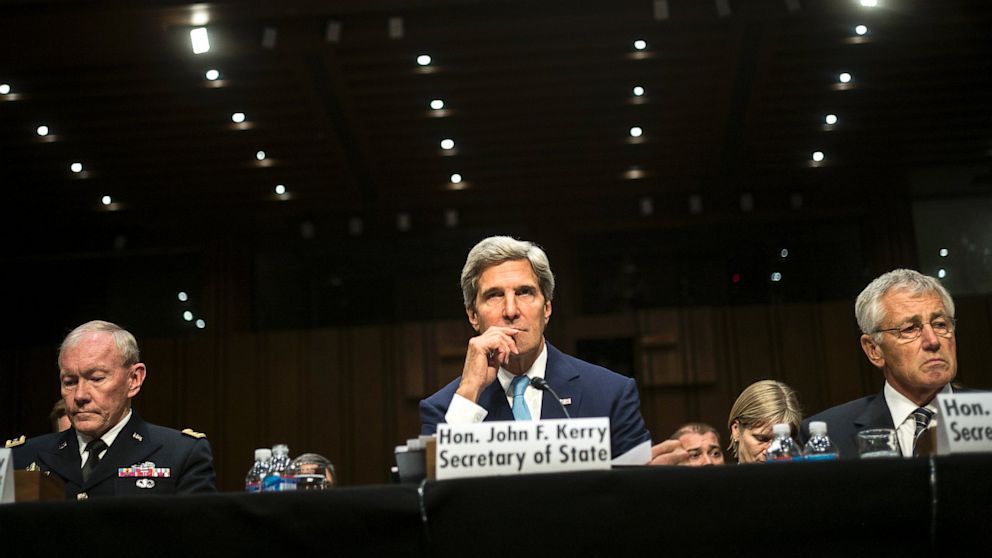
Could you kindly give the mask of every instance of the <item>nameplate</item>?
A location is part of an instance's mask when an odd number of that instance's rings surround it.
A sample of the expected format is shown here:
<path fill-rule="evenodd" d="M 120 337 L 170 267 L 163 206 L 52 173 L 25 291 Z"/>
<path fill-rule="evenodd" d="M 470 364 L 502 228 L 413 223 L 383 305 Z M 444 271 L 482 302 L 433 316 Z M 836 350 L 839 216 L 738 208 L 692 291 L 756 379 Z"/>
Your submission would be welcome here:
<path fill-rule="evenodd" d="M 939 412 L 937 439 L 937 454 L 942 455 L 960 453 L 992 452 L 992 392 L 987 393 L 958 393 L 947 395 L 938 395 L 936 399 Z"/>
<path fill-rule="evenodd" d="M 13 468 L 13 457 L 11 449 L 0 449 L 0 503 L 13 503 L 15 500 L 15 491 L 14 484 L 15 482 Z"/>
<path fill-rule="evenodd" d="M 609 469 L 611 456 L 609 418 L 564 419 L 535 421 L 498 421 L 464 425 L 438 424 L 436 452 L 436 479 L 441 480 L 472 477 Z"/>

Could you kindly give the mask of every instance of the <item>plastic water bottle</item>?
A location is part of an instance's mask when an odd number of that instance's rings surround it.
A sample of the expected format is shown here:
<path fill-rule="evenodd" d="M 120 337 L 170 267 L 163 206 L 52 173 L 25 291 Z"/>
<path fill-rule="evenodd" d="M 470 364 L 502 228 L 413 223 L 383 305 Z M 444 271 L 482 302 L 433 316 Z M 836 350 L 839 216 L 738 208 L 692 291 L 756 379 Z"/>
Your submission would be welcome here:
<path fill-rule="evenodd" d="M 808 461 L 833 461 L 838 459 L 839 455 L 837 448 L 832 442 L 827 434 L 827 423 L 819 421 L 814 421 L 809 423 L 810 438 L 804 448 L 804 459 Z"/>
<path fill-rule="evenodd" d="M 789 462 L 802 460 L 802 452 L 800 448 L 792 438 L 790 425 L 783 423 L 773 425 L 773 430 L 774 438 L 766 451 L 766 462 Z"/>
<path fill-rule="evenodd" d="M 261 492 L 262 488 L 262 480 L 268 468 L 272 453 L 270 449 L 266 448 L 257 448 L 254 453 L 255 462 L 247 474 L 245 481 L 245 491 L 253 493 Z"/>
<path fill-rule="evenodd" d="M 284 444 L 276 444 L 272 449 L 272 455 L 271 462 L 268 469 L 263 478 L 262 485 L 262 490 L 266 492 L 284 491 L 295 490 L 296 486 L 295 482 L 290 470 L 291 461 L 289 455 L 288 445 Z"/>

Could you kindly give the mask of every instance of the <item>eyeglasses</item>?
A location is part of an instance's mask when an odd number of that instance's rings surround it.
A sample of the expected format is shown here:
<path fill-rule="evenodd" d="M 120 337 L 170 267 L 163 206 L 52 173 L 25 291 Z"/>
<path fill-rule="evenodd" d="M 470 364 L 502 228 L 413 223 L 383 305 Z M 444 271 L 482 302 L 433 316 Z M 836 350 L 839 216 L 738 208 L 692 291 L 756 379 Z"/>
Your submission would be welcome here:
<path fill-rule="evenodd" d="M 879 329 L 875 332 L 894 332 L 900 340 L 910 341 L 918 339 L 921 335 L 923 330 L 923 326 L 929 324 L 935 334 L 940 337 L 949 338 L 954 335 L 956 319 L 947 317 L 941 317 L 935 319 L 928 323 L 909 323 L 895 328 Z"/>

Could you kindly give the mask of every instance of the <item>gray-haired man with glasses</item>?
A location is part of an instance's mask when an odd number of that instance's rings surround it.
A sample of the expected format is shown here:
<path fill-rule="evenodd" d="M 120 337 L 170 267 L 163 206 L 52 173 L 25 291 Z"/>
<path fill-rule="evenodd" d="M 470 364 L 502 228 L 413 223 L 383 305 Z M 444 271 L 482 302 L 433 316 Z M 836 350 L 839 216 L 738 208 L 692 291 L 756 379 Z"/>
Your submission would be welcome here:
<path fill-rule="evenodd" d="M 808 422 L 825 421 L 842 458 L 858 458 L 856 432 L 872 428 L 895 428 L 902 454 L 907 457 L 919 454 L 940 417 L 934 398 L 939 393 L 949 393 L 957 371 L 954 306 L 951 296 L 937 279 L 906 269 L 898 269 L 879 276 L 867 286 L 857 298 L 855 308 L 858 324 L 862 332 L 860 343 L 870 362 L 881 370 L 885 383 L 881 393 L 839 405 L 807 419 L 802 426 L 803 437 L 808 437 Z"/>

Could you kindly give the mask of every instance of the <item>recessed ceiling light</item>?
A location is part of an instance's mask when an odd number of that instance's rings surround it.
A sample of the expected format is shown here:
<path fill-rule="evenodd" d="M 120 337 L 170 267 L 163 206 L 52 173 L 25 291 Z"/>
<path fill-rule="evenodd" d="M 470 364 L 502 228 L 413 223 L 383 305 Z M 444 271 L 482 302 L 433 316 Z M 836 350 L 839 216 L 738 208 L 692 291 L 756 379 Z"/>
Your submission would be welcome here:
<path fill-rule="evenodd" d="M 824 119 L 825 123 L 829 125 L 833 125 L 837 123 L 838 119 L 836 115 L 834 114 L 827 114 Z"/>
<path fill-rule="evenodd" d="M 280 184 L 276 185 L 274 190 L 277 195 L 284 195 L 286 192 L 286 188 L 283 184 Z"/>
<path fill-rule="evenodd" d="M 450 182 L 454 184 L 458 184 L 462 182 L 463 178 L 462 177 L 459 173 L 455 173 L 450 176 Z"/>
<path fill-rule="evenodd" d="M 179 301 L 184 302 L 188 301 L 188 294 L 184 291 L 180 291 L 177 296 L 177 297 Z"/>
<path fill-rule="evenodd" d="M 9 84 L 3 83 L 1 84 L 0 85 L 0 95 L 5 95 L 9 94 L 11 90 L 11 86 Z"/>
<path fill-rule="evenodd" d="M 641 86 L 637 86 L 633 87 L 632 92 L 634 96 L 643 96 L 645 92 L 645 89 Z"/>
<path fill-rule="evenodd" d="M 209 51 L 210 47 L 208 35 L 206 27 L 198 27 L 191 30 L 190 33 L 192 49 L 194 54 L 201 54 Z"/>
<path fill-rule="evenodd" d="M 236 112 L 232 114 L 231 118 L 234 123 L 241 123 L 245 121 L 246 117 L 244 113 L 240 112 Z"/>
<path fill-rule="evenodd" d="M 630 128 L 629 133 L 631 137 L 641 137 L 643 133 L 643 131 L 641 127 L 635 126 Z"/>
<path fill-rule="evenodd" d="M 101 200 L 102 204 L 107 206 L 111 205 L 112 201 L 112 197 L 108 195 L 104 195 Z"/>
<path fill-rule="evenodd" d="M 49 127 L 45 125 L 41 125 L 37 127 L 36 131 L 37 135 L 42 136 L 47 136 L 49 133 Z"/>
<path fill-rule="evenodd" d="M 255 155 L 255 157 L 258 161 L 262 161 L 266 159 L 266 152 L 262 150 L 258 150 Z"/>
<path fill-rule="evenodd" d="M 876 7 L 878 3 L 877 0 L 860 0 L 860 4 L 865 7 Z"/>
<path fill-rule="evenodd" d="M 430 107 L 435 110 L 439 110 L 444 108 L 444 104 L 443 100 L 439 99 L 435 99 L 430 101 Z"/>
<path fill-rule="evenodd" d="M 215 69 L 210 69 L 205 72 L 205 76 L 207 80 L 213 81 L 218 79 L 220 76 L 219 71 Z"/>
<path fill-rule="evenodd" d="M 82 172 L 83 168 L 82 164 L 78 162 L 73 162 L 70 166 L 70 170 L 74 173 L 78 173 Z"/>
<path fill-rule="evenodd" d="M 938 271 L 938 278 L 942 278 L 941 279 L 946 277 L 947 273 L 946 269 L 942 268 L 941 267 Z"/>
<path fill-rule="evenodd" d="M 855 33 L 860 36 L 861 36 L 865 35 L 868 31 L 868 30 L 867 26 L 862 24 L 863 25 L 857 25 L 855 28 Z"/>
<path fill-rule="evenodd" d="M 633 41 L 633 45 L 636 50 L 642 50 L 646 49 L 647 45 L 646 41 L 640 39 Z"/>
<path fill-rule="evenodd" d="M 446 138 L 447 139 L 442 139 L 440 143 L 441 148 L 445 150 L 449 150 L 453 149 L 455 145 L 454 140 Z"/>
<path fill-rule="evenodd" d="M 423 66 L 427 66 L 431 64 L 432 60 L 431 56 L 424 54 L 422 54 L 417 57 L 416 61 L 418 65 Z"/>
<path fill-rule="evenodd" d="M 205 327 L 205 321 L 202 319 L 197 319 L 195 323 L 196 327 L 200 329 L 204 329 Z"/>
<path fill-rule="evenodd" d="M 946 248 L 941 248 L 939 251 L 939 255 L 942 257 L 947 257 L 949 253 L 949 250 Z"/>
<path fill-rule="evenodd" d="M 194 316 L 192 312 L 187 310 L 188 311 L 184 311 L 182 315 L 184 320 L 187 321 L 192 321 Z"/>
<path fill-rule="evenodd" d="M 820 162 L 824 160 L 825 156 L 823 152 L 819 151 L 816 151 L 812 153 L 812 160 L 815 162 Z"/>
<path fill-rule="evenodd" d="M 842 72 L 844 73 L 839 74 L 838 79 L 841 83 L 848 83 L 852 80 L 852 76 L 851 74 L 847 72 Z"/>

